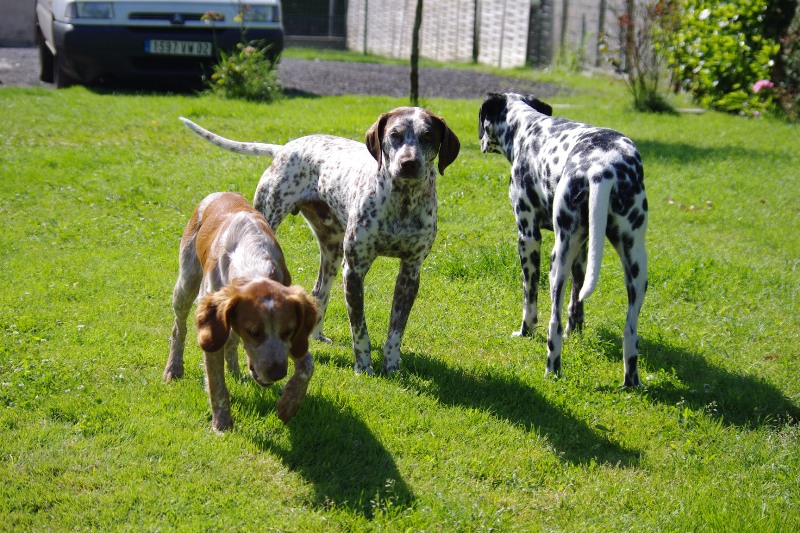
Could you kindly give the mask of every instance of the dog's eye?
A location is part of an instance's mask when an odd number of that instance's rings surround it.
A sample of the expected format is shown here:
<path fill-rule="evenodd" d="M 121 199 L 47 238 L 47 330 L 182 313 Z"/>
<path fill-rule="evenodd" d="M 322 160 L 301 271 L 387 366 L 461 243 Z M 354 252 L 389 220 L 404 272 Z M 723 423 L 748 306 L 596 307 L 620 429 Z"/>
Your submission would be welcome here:
<path fill-rule="evenodd" d="M 248 332 L 252 337 L 256 338 L 261 337 L 262 333 L 261 329 L 257 327 L 252 327 Z"/>
<path fill-rule="evenodd" d="M 390 133 L 390 138 L 395 141 L 400 140 L 403 138 L 403 133 L 399 130 L 392 130 Z"/>
<path fill-rule="evenodd" d="M 433 140 L 433 135 L 431 131 L 425 131 L 420 134 L 419 138 L 421 142 L 427 143 L 431 143 Z"/>

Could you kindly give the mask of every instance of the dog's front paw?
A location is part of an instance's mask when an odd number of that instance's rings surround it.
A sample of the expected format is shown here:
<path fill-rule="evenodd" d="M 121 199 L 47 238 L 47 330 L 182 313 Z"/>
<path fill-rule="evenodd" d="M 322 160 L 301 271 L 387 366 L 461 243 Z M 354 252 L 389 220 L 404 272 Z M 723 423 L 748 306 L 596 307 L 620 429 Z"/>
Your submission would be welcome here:
<path fill-rule="evenodd" d="M 561 356 L 556 357 L 552 359 L 548 357 L 546 365 L 545 374 L 544 373 L 546 379 L 550 375 L 554 378 L 559 378 L 562 376 L 561 363 Z"/>
<path fill-rule="evenodd" d="M 565 336 L 568 336 L 574 333 L 578 334 L 582 333 L 584 324 L 583 320 L 577 321 L 570 317 L 568 319 L 567 326 L 565 330 Z"/>
<path fill-rule="evenodd" d="M 631 374 L 626 374 L 623 383 L 623 387 L 628 388 L 636 388 L 642 386 L 639 377 L 638 372 L 635 372 Z"/>
<path fill-rule="evenodd" d="M 184 370 L 183 366 L 174 366 L 165 368 L 163 375 L 163 378 L 166 383 L 175 379 L 179 379 L 183 376 Z"/>
<path fill-rule="evenodd" d="M 222 433 L 231 430 L 233 427 L 233 423 L 232 418 L 229 412 L 223 412 L 212 415 L 212 428 L 215 432 Z"/>
<path fill-rule="evenodd" d="M 520 330 L 516 331 L 512 333 L 512 337 L 532 337 L 537 327 L 537 323 L 535 322 L 530 326 L 524 322 L 523 322 L 521 326 Z"/>
<path fill-rule="evenodd" d="M 321 333 L 313 333 L 311 337 L 315 340 L 325 343 L 330 344 L 332 344 L 332 340 Z"/>
<path fill-rule="evenodd" d="M 401 362 L 399 358 L 391 361 L 385 360 L 382 369 L 382 373 L 389 375 L 399 372 L 401 369 Z"/>
<path fill-rule="evenodd" d="M 288 381 L 283 390 L 280 398 L 276 405 L 276 413 L 279 419 L 284 423 L 288 423 L 297 413 L 305 398 L 309 382 L 308 380 L 294 379 Z"/>
<path fill-rule="evenodd" d="M 357 362 L 354 366 L 355 375 L 359 375 L 363 374 L 371 377 L 375 375 L 371 364 L 360 364 Z"/>

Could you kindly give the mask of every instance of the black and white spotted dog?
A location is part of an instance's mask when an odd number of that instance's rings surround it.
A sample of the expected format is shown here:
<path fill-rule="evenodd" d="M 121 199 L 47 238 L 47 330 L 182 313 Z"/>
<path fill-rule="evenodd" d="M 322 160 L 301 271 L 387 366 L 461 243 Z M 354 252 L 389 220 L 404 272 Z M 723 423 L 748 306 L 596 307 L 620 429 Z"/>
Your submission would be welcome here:
<path fill-rule="evenodd" d="M 255 193 L 254 207 L 263 214 L 272 228 L 276 228 L 289 213 L 301 213 L 317 237 L 320 253 L 320 270 L 312 293 L 318 303 L 319 317 L 311 337 L 330 342 L 322 333 L 322 326 L 333 280 L 342 262 L 345 295 L 352 336 L 356 373 L 372 374 L 371 346 L 364 314 L 364 277 L 378 255 L 399 258 L 400 268 L 395 288 L 388 337 L 384 346 L 383 370 L 389 374 L 400 369 L 400 343 L 419 287 L 421 265 L 431 249 L 437 229 L 436 175 L 456 160 L 460 147 L 458 139 L 442 119 L 421 108 L 404 107 L 382 114 L 366 133 L 365 143 L 328 135 L 308 135 L 282 145 L 230 141 L 201 128 L 187 119 L 182 119 L 189 128 L 214 144 L 233 152 L 275 158 L 262 176 Z"/>
<path fill-rule="evenodd" d="M 648 209 L 643 180 L 642 160 L 633 142 L 618 132 L 552 116 L 552 107 L 531 96 L 508 93 L 488 95 L 479 111 L 479 132 L 482 152 L 503 153 L 511 164 L 510 199 L 517 220 L 518 248 L 523 274 L 524 303 L 522 325 L 517 335 L 530 335 L 537 324 L 537 295 L 540 265 L 541 228 L 555 231 L 555 242 L 551 257 L 550 280 L 552 312 L 548 330 L 548 352 L 546 374 L 560 372 L 563 331 L 561 313 L 567 279 L 572 275 L 572 284 L 567 331 L 580 330 L 583 324 L 583 302 L 595 289 L 598 279 L 605 237 L 612 243 L 622 261 L 628 297 L 628 312 L 623 338 L 624 386 L 640 385 L 637 367 L 638 353 L 638 319 L 647 286 L 647 259 L 645 244 Z"/>

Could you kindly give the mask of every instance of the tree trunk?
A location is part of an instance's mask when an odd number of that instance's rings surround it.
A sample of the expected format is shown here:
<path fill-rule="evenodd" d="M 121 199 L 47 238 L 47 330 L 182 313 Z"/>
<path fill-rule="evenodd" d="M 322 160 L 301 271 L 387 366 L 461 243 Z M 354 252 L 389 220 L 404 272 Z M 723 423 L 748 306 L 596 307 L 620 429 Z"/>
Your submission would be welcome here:
<path fill-rule="evenodd" d="M 423 0 L 417 0 L 412 36 L 411 53 L 410 64 L 411 62 L 410 86 L 410 101 L 413 106 L 417 106 L 419 102 L 419 82 L 418 75 L 419 53 L 419 36 L 422 20 Z"/>

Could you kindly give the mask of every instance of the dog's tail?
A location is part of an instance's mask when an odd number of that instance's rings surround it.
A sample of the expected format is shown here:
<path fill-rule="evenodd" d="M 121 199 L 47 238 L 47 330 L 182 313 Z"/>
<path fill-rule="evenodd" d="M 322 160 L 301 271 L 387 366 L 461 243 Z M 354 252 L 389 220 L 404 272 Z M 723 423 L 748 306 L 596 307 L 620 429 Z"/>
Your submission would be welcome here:
<path fill-rule="evenodd" d="M 281 145 L 253 142 L 242 142 L 230 140 L 216 134 L 205 129 L 186 118 L 180 116 L 180 120 L 191 130 L 213 144 L 219 147 L 235 153 L 258 156 L 269 157 L 274 157 L 277 152 L 283 147 Z"/>
<path fill-rule="evenodd" d="M 587 270 L 585 275 L 584 282 L 579 295 L 579 300 L 584 302 L 594 291 L 598 282 L 605 239 L 611 189 L 614 181 L 597 176 L 600 181 L 594 182 L 594 176 L 589 176 L 589 204 L 588 209 L 589 225 Z"/>

